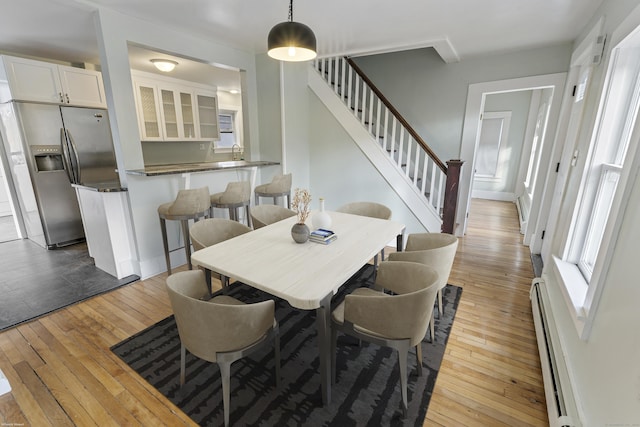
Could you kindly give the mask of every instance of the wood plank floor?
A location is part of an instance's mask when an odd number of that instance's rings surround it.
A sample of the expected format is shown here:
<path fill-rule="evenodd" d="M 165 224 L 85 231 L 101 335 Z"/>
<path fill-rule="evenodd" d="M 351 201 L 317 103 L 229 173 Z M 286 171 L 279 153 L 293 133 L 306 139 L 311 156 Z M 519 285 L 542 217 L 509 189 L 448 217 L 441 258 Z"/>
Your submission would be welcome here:
<path fill-rule="evenodd" d="M 461 239 L 450 282 L 464 288 L 455 322 L 424 426 L 547 426 L 542 382 L 528 295 L 529 284 L 533 276 L 528 250 L 520 244 L 515 206 L 510 203 L 473 200 L 468 235 Z M 0 333 L 0 367 L 12 385 L 13 391 L 0 397 L 0 425 L 49 426 L 195 425 L 191 420 L 110 352 L 109 347 L 172 313 L 164 286 L 164 274 L 121 288 Z"/>

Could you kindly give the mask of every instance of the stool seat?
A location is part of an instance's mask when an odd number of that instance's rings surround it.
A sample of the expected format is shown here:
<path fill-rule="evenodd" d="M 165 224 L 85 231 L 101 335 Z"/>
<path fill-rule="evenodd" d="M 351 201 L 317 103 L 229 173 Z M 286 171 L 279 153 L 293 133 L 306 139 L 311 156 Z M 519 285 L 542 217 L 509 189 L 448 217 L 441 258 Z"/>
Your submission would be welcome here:
<path fill-rule="evenodd" d="M 274 204 L 277 204 L 277 197 L 287 197 L 287 206 L 290 210 L 291 199 L 292 173 L 274 176 L 270 183 L 263 184 L 256 186 L 254 191 L 255 195 L 255 204 L 258 205 L 260 197 L 266 197 L 273 198 Z"/>
<path fill-rule="evenodd" d="M 210 196 L 210 217 L 214 218 L 213 209 L 217 208 L 229 209 L 229 218 L 236 221 L 238 220 L 237 212 L 237 208 L 245 207 L 248 226 L 251 227 L 250 207 L 251 191 L 251 187 L 249 181 L 242 181 L 238 182 L 229 182 L 224 192 L 216 193 Z"/>
<path fill-rule="evenodd" d="M 166 220 L 176 220 L 181 222 L 186 256 L 189 269 L 192 269 L 191 258 L 191 245 L 189 231 L 188 221 L 193 219 L 195 223 L 201 218 L 209 216 L 210 202 L 209 191 L 207 187 L 203 187 L 196 189 L 191 189 L 179 190 L 177 197 L 173 202 L 165 203 L 159 206 L 157 210 L 160 222 L 164 249 L 168 275 L 171 275 L 171 267 L 166 226 Z"/>

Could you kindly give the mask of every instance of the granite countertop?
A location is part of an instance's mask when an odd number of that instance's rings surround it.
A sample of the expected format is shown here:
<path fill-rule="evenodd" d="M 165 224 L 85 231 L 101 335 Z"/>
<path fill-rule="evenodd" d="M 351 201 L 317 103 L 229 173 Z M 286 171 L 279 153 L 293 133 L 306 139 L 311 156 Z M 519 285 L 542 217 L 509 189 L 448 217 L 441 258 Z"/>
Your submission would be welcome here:
<path fill-rule="evenodd" d="M 241 168 L 261 166 L 278 165 L 280 162 L 266 161 L 253 161 L 240 160 L 236 161 L 230 161 L 210 162 L 196 163 L 174 164 L 147 166 L 143 169 L 127 170 L 126 173 L 130 175 L 147 176 L 152 176 L 187 173 L 202 172 L 230 169 L 237 169 Z"/>

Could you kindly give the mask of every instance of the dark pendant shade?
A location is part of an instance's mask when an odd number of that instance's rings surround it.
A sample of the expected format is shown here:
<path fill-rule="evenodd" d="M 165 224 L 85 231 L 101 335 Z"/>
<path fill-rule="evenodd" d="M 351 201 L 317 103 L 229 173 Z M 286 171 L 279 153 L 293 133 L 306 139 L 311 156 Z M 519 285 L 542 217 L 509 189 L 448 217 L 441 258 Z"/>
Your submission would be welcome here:
<path fill-rule="evenodd" d="M 313 59 L 317 56 L 316 49 L 316 38 L 312 30 L 307 26 L 298 22 L 289 21 L 280 23 L 274 26 L 269 33 L 268 38 L 268 55 L 273 58 L 284 61 L 305 61 Z"/>

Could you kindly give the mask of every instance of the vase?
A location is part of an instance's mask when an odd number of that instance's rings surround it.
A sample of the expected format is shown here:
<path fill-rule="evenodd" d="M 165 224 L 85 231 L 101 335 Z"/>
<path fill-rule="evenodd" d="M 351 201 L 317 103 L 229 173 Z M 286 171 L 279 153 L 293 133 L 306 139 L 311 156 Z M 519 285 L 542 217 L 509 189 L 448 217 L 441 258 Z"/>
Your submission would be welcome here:
<path fill-rule="evenodd" d="M 306 224 L 302 223 L 297 223 L 292 226 L 291 233 L 293 240 L 297 243 L 305 243 L 309 238 L 310 232 L 309 228 Z"/>
<path fill-rule="evenodd" d="M 314 229 L 330 229 L 332 222 L 330 215 L 325 211 L 324 201 L 325 202 L 324 198 L 320 198 L 319 201 L 320 206 L 319 211 L 315 213 L 312 217 L 312 224 Z"/>

